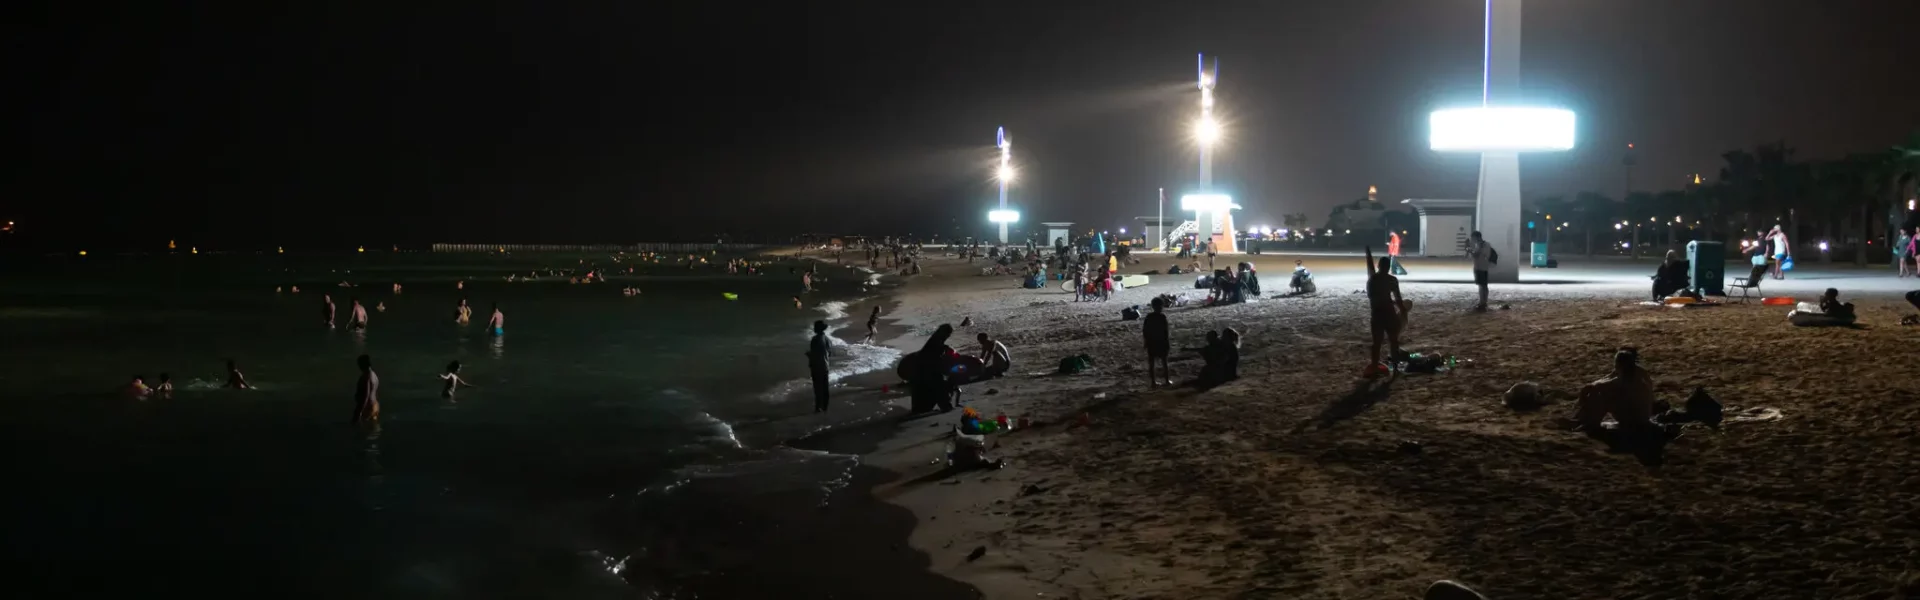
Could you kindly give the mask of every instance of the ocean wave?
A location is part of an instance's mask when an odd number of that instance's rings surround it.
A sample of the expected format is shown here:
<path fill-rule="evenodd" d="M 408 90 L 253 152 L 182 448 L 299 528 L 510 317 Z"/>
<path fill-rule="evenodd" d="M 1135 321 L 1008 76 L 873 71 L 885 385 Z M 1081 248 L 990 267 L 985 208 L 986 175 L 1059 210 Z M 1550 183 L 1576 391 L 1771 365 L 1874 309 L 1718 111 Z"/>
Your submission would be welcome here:
<path fill-rule="evenodd" d="M 815 307 L 829 324 L 826 334 L 833 349 L 828 379 L 832 383 L 848 377 L 890 368 L 897 363 L 902 353 L 892 348 L 877 345 L 848 343 L 833 336 L 836 332 L 848 326 L 845 322 L 835 323 L 848 317 L 848 308 L 867 299 L 863 298 L 852 301 L 832 301 L 821 303 Z M 761 399 L 768 402 L 776 402 L 810 390 L 811 379 L 801 378 L 781 382 L 762 394 Z M 804 338 L 811 339 L 812 332 L 810 327 L 803 331 Z"/>

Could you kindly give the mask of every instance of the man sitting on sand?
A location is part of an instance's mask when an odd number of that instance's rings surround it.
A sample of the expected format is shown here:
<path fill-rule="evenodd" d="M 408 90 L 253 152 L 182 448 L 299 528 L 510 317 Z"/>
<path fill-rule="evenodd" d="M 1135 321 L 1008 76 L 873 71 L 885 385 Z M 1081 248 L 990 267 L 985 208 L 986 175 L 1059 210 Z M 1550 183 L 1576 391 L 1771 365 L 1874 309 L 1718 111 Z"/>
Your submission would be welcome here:
<path fill-rule="evenodd" d="M 1385 373 L 1391 371 L 1381 360 L 1382 338 L 1389 344 L 1390 356 L 1400 354 L 1400 335 L 1405 327 L 1411 302 L 1402 297 L 1397 278 L 1391 274 L 1390 258 L 1383 257 L 1375 264 L 1370 245 L 1364 250 L 1369 274 L 1366 290 L 1371 310 L 1372 343 L 1371 352 L 1371 361 L 1366 374 Z"/>
<path fill-rule="evenodd" d="M 988 378 L 1001 377 L 1009 371 L 1011 366 L 1010 351 L 1005 344 L 993 339 L 987 333 L 983 332 L 977 335 L 977 339 L 981 347 L 980 359 L 984 365 L 980 378 Z"/>
<path fill-rule="evenodd" d="M 1651 426 L 1653 387 L 1650 376 L 1639 364 L 1637 350 L 1633 348 L 1622 348 L 1614 355 L 1613 370 L 1609 375 L 1584 386 L 1579 391 L 1574 418 L 1580 429 L 1591 433 L 1600 431 L 1602 418 L 1610 414 L 1619 422 L 1622 429 L 1634 433 L 1643 431 Z"/>

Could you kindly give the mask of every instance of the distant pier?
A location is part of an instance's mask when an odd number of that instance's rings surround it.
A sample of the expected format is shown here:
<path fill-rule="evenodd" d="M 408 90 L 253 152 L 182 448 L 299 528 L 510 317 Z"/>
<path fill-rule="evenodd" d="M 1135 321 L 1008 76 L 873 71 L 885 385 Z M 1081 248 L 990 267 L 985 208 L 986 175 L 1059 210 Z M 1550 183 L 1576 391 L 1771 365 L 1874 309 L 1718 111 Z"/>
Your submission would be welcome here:
<path fill-rule="evenodd" d="M 730 252 L 750 252 L 762 250 L 770 246 L 762 244 L 705 243 L 647 243 L 623 245 L 573 245 L 551 244 L 464 244 L 436 243 L 431 245 L 431 253 L 489 253 L 512 252 L 647 252 L 670 253 Z"/>

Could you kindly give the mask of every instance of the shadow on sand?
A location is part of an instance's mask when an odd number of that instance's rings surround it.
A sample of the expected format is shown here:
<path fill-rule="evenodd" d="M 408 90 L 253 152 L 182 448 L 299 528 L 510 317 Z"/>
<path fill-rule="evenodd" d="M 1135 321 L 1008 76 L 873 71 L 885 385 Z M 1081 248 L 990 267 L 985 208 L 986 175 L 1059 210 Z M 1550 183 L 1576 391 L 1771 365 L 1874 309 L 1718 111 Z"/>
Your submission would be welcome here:
<path fill-rule="evenodd" d="M 1309 423 L 1303 423 L 1300 429 L 1304 429 L 1310 425 L 1323 429 L 1357 416 L 1381 401 L 1385 400 L 1390 393 L 1394 377 L 1370 378 L 1357 382 L 1353 390 L 1331 403 Z"/>

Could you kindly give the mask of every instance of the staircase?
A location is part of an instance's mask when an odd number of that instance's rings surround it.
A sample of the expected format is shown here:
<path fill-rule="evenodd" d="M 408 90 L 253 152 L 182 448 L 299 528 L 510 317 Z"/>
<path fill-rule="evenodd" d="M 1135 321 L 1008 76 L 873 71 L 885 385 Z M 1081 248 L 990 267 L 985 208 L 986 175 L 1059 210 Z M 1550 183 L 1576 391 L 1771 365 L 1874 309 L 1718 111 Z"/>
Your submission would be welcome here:
<path fill-rule="evenodd" d="M 1168 250 L 1175 248 L 1178 242 L 1188 235 L 1194 234 L 1197 230 L 1197 225 L 1196 221 L 1188 220 L 1171 230 L 1168 235 L 1161 243 L 1160 248 Z"/>

